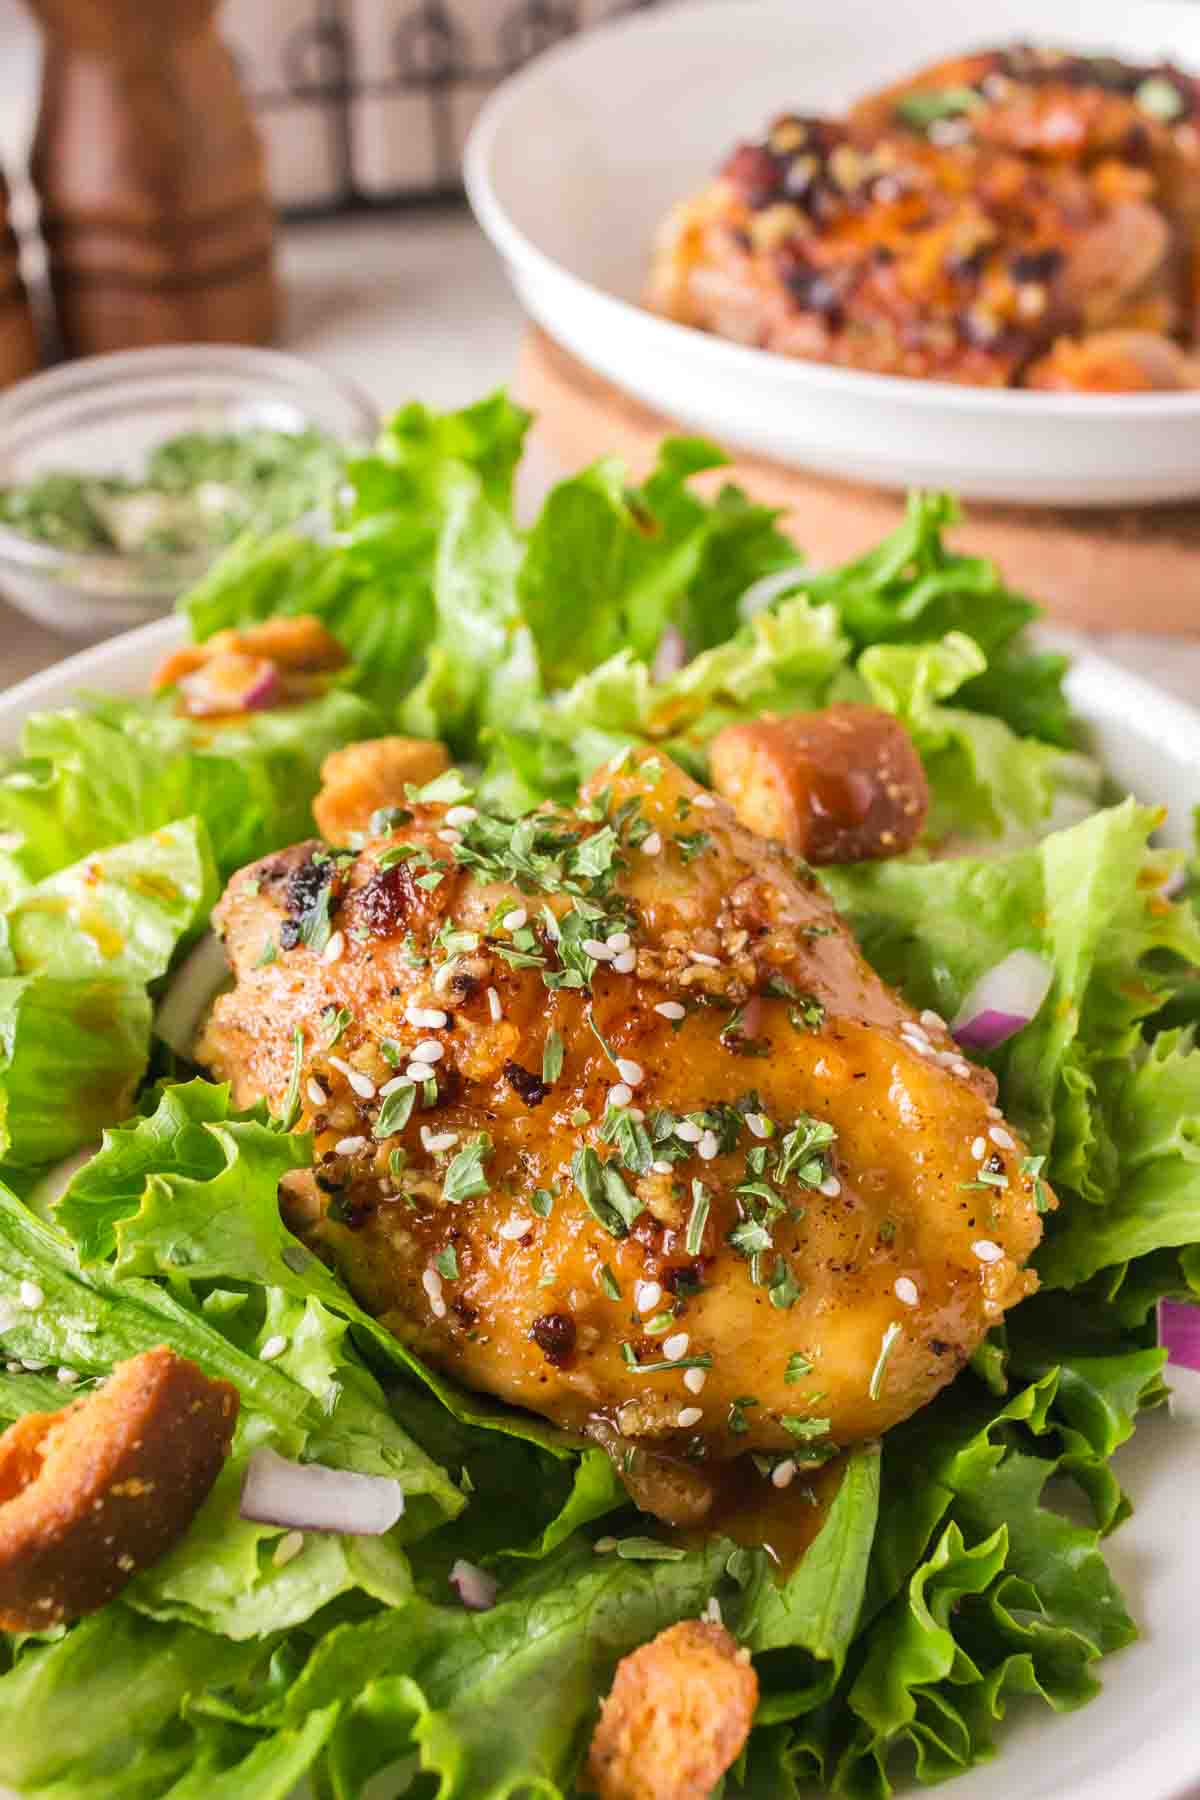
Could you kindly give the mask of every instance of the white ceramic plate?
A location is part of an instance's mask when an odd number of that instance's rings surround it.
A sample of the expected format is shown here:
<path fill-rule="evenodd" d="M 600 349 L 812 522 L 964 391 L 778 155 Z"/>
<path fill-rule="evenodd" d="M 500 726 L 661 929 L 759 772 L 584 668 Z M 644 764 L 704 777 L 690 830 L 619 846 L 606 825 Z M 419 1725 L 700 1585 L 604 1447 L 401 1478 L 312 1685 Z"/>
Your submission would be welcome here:
<path fill-rule="evenodd" d="M 945 487 L 969 497 L 1043 504 L 1097 505 L 1163 501 L 1200 494 L 1200 394 L 1088 396 L 995 391 L 835 369 L 737 345 L 653 316 L 639 306 L 654 230 L 673 202 L 700 186 L 739 138 L 757 134 L 781 110 L 828 111 L 939 56 L 1022 37 L 1153 61 L 1165 55 L 1200 71 L 1200 6 L 1183 0 L 996 0 L 972 13 L 958 0 L 696 0 L 601 29 L 549 53 L 502 87 L 484 109 L 467 148 L 466 175 L 470 199 L 530 314 L 582 361 L 674 419 L 728 444 L 788 463 L 883 485 Z"/>
<path fill-rule="evenodd" d="M 1032 1704 L 1016 1704 L 1001 1731 L 996 1761 L 952 1783 L 951 1800 L 1184 1800 L 1200 1800 L 1200 1737 L 1196 1709 L 1200 1677 L 1200 1374 L 1174 1371 L 1173 1419 L 1151 1414 L 1116 1460 L 1117 1470 L 1136 1503 L 1133 1517 L 1109 1542 L 1107 1555 L 1143 1634 L 1137 1644 L 1102 1663 L 1103 1695 L 1079 1712 L 1059 1718 Z M 1174 815 L 1165 835 L 1184 842 L 1191 807 L 1200 801 L 1200 714 L 1101 658 L 1081 658 L 1070 676 L 1070 696 L 1114 778 L 1145 798 L 1166 802 Z M 23 719 L 33 710 L 66 705 L 83 689 L 128 693 L 144 689 L 155 662 L 184 637 L 179 619 L 159 621 L 77 655 L 0 696 L 0 749 L 13 747 Z"/>

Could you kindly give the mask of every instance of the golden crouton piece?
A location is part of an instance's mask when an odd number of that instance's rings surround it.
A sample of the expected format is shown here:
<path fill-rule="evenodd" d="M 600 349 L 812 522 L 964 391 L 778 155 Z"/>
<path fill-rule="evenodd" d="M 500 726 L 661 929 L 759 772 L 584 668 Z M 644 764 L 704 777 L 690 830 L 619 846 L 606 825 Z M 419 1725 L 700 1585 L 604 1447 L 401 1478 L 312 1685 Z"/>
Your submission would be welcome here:
<path fill-rule="evenodd" d="M 891 857 L 909 849 L 919 836 L 928 812 L 929 792 L 921 760 L 907 732 L 885 710 L 843 703 L 820 711 L 729 726 L 715 736 L 709 751 L 713 785 L 732 805 L 741 823 L 761 836 L 777 840 L 813 864 L 847 863 Z"/>
<path fill-rule="evenodd" d="M 186 1531 L 211 1489 L 230 1451 L 240 1403 L 235 1386 L 208 1378 L 196 1365 L 161 1345 L 118 1365 L 102 1388 L 55 1414 L 28 1414 L 0 1435 L 0 1629 L 11 1632 L 39 1632 L 98 1610 L 123 1589 L 136 1573 L 156 1563 Z"/>
<path fill-rule="evenodd" d="M 167 655 L 155 669 L 151 685 L 155 691 L 177 684 L 184 677 L 226 657 L 262 659 L 273 663 L 282 672 L 301 675 L 335 672 L 349 661 L 340 643 L 314 615 L 275 616 L 245 630 L 231 629 L 220 631 L 203 642 L 186 645 Z"/>
<path fill-rule="evenodd" d="M 585 1779 L 600 1800 L 704 1800 L 737 1757 L 749 1734 L 758 1697 L 758 1681 L 747 1655 L 721 1625 L 692 1619 L 669 1628 L 621 1661 L 592 1739 Z"/>
<path fill-rule="evenodd" d="M 313 813 L 320 833 L 327 842 L 343 843 L 350 832 L 367 832 L 371 814 L 382 807 L 405 805 L 405 784 L 423 785 L 450 767 L 450 756 L 441 741 L 391 736 L 351 744 L 328 754 L 322 766 L 322 787 L 313 804 Z"/>

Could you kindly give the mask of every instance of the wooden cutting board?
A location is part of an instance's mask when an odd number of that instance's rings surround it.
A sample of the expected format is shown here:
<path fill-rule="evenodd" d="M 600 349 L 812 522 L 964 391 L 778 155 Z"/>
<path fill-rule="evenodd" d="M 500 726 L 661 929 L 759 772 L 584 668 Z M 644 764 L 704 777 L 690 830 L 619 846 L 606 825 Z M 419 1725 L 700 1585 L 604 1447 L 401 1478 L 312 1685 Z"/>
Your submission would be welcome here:
<path fill-rule="evenodd" d="M 1059 621 L 1084 629 L 1200 635 L 1200 505 L 1199 501 L 1154 508 L 1120 509 L 1046 509 L 973 503 L 954 540 L 960 548 L 996 559 L 1010 584 L 1038 598 Z M 607 453 L 620 453 L 639 478 L 653 461 L 660 438 L 683 429 L 593 372 L 539 329 L 531 328 L 523 345 L 518 382 L 520 397 L 537 415 L 536 433 L 544 453 L 566 472 Z M 730 466 L 697 479 L 701 485 L 717 486 L 731 478 L 762 502 L 785 509 L 785 524 L 812 563 L 824 567 L 856 556 L 897 525 L 903 513 L 903 495 L 851 484 L 732 451 Z"/>

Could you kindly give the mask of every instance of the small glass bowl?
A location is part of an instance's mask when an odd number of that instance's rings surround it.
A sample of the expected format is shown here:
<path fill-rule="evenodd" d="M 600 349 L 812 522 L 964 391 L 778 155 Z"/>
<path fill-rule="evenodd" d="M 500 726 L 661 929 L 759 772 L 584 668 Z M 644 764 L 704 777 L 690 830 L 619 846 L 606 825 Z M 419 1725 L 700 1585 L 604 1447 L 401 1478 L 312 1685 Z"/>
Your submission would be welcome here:
<path fill-rule="evenodd" d="M 255 426 L 284 430 L 316 429 L 345 444 L 368 444 L 378 429 L 378 415 L 368 400 L 351 384 L 302 359 L 273 351 L 237 346 L 183 346 L 130 351 L 88 358 L 21 381 L 0 396 L 0 486 L 20 485 L 51 470 L 138 476 L 150 451 L 166 439 L 187 431 L 240 430 Z M 204 573 L 219 552 L 214 550 L 169 560 L 105 551 L 80 553 L 37 542 L 0 522 L 0 595 L 37 620 L 67 635 L 90 636 L 142 623 L 169 610 L 181 592 Z"/>

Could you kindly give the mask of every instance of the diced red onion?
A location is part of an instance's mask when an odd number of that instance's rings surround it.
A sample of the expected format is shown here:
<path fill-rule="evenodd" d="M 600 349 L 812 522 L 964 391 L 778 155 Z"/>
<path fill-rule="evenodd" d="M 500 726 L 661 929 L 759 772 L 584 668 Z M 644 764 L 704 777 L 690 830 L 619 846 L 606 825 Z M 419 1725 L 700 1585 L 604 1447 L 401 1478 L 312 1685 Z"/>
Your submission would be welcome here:
<path fill-rule="evenodd" d="M 676 627 L 668 625 L 663 632 L 658 644 L 652 668 L 653 679 L 657 682 L 667 681 L 685 667 L 689 659 L 687 645 L 682 635 Z"/>
<path fill-rule="evenodd" d="M 281 695 L 281 681 L 279 669 L 271 659 L 230 652 L 181 677 L 178 686 L 190 714 L 197 717 L 226 715 L 269 708 Z"/>
<path fill-rule="evenodd" d="M 1046 959 L 1029 950 L 1016 950 L 984 974 L 973 986 L 951 1025 L 952 1034 L 963 1047 L 984 1050 L 995 1048 L 1026 1026 L 1036 1015 L 1046 997 L 1053 979 L 1053 968 Z"/>
<path fill-rule="evenodd" d="M 476 1565 L 459 1558 L 451 1568 L 449 1579 L 464 1607 L 473 1611 L 488 1611 L 495 1605 L 499 1584 L 494 1577 Z"/>
<path fill-rule="evenodd" d="M 251 1456 L 242 1490 L 240 1512 L 242 1519 L 294 1529 L 326 1531 L 349 1535 L 376 1536 L 390 1530 L 404 1512 L 404 1493 L 398 1481 L 388 1478 L 290 1461 L 269 1448 L 261 1448 Z"/>
<path fill-rule="evenodd" d="M 1162 1301 L 1159 1310 L 1159 1340 L 1167 1350 L 1169 1361 L 1178 1366 L 1200 1370 L 1200 1305 L 1183 1302 Z"/>
<path fill-rule="evenodd" d="M 197 1028 L 211 1001 L 231 977 L 222 940 L 210 931 L 204 935 L 185 958 L 172 978 L 156 1012 L 154 1026 L 157 1035 L 179 1056 L 190 1058 Z"/>

